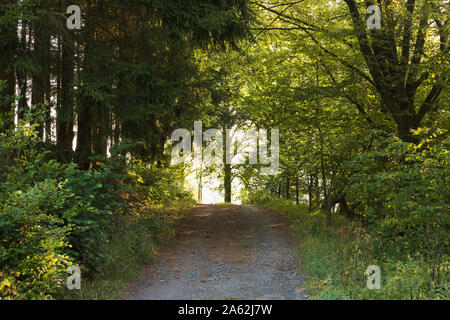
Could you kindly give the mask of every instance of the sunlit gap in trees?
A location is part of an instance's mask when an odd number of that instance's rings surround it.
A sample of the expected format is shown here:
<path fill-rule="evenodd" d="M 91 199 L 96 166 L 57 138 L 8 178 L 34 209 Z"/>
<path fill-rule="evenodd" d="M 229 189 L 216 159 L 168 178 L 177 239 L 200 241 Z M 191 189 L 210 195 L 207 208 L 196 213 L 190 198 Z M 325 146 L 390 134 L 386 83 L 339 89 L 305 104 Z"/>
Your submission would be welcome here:
<path fill-rule="evenodd" d="M 222 168 L 210 166 L 205 166 L 202 160 L 203 159 L 195 158 L 194 158 L 193 154 L 186 159 L 186 184 L 199 204 L 216 204 L 224 202 L 223 177 L 221 173 Z M 232 179 L 232 204 L 242 204 L 241 193 L 244 188 L 243 184 L 238 178 Z M 244 141 L 245 137 L 238 127 L 234 126 L 232 129 L 232 136 L 241 143 L 241 148 L 246 151 L 248 147 Z M 243 155 L 235 155 L 239 157 Z"/>

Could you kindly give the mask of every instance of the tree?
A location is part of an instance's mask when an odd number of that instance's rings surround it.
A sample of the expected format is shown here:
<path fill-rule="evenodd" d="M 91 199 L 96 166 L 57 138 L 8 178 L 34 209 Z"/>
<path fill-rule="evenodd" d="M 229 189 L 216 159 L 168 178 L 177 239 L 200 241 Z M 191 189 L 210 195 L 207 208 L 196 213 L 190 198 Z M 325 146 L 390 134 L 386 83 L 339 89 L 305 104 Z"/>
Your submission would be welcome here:
<path fill-rule="evenodd" d="M 16 76 L 14 61 L 17 53 L 17 15 L 10 12 L 14 7 L 16 1 L 2 0 L 0 2 L 0 17 L 3 17 L 3 22 L 0 26 L 0 49 L 2 55 L 0 61 L 0 133 L 3 133 L 13 125 L 13 119 L 10 114 L 11 108 L 11 103 L 14 99 L 15 94 Z"/>
<path fill-rule="evenodd" d="M 366 8 L 376 3 L 372 1 L 365 1 L 363 10 L 355 0 L 344 0 L 350 15 L 345 15 L 343 3 L 330 5 L 328 1 L 320 1 L 311 6 L 308 5 L 309 1 L 285 2 L 272 6 L 258 3 L 258 7 L 275 16 L 279 24 L 265 29 L 293 30 L 299 32 L 310 41 L 319 55 L 323 55 L 328 60 L 351 72 L 353 77 L 357 77 L 379 97 L 379 110 L 390 115 L 396 124 L 398 136 L 405 141 L 411 142 L 416 141 L 410 129 L 417 129 L 425 117 L 437 109 L 439 98 L 448 85 L 449 46 L 448 41 L 449 30 L 447 5 L 445 1 L 414 1 L 380 1 L 382 16 L 381 29 L 367 29 L 365 14 Z M 352 97 L 343 88 L 342 95 L 347 97 L 363 115 L 368 112 L 363 103 Z M 322 27 L 314 21 L 327 21 Z M 352 20 L 352 29 L 348 25 L 348 19 Z"/>
<path fill-rule="evenodd" d="M 93 156 L 107 157 L 109 147 L 130 139 L 139 143 L 134 148 L 124 151 L 148 161 L 164 162 L 164 146 L 174 129 L 191 121 L 200 112 L 197 107 L 207 89 L 198 79 L 199 66 L 196 56 L 196 50 L 217 47 L 236 46 L 237 42 L 249 34 L 247 25 L 250 18 L 247 1 L 234 0 L 223 2 L 207 0 L 199 2 L 189 2 L 177 0 L 148 2 L 144 1 L 56 1 L 40 0 L 4 1 L 0 2 L 1 17 L 0 26 L 2 55 L 0 59 L 0 78 L 2 82 L 0 109 L 3 131 L 13 123 L 13 115 L 9 114 L 16 91 L 16 81 L 22 91 L 19 103 L 19 118 L 29 104 L 45 110 L 45 117 L 40 119 L 39 136 L 54 152 L 52 156 L 64 162 L 76 161 L 82 169 L 87 169 L 96 164 L 91 160 Z M 83 21 L 81 30 L 68 30 L 66 26 L 66 8 L 70 5 L 79 5 Z M 71 151 L 76 130 L 76 151 Z M 52 128 L 57 128 L 55 137 Z M 31 91 L 31 102 L 27 94 Z"/>

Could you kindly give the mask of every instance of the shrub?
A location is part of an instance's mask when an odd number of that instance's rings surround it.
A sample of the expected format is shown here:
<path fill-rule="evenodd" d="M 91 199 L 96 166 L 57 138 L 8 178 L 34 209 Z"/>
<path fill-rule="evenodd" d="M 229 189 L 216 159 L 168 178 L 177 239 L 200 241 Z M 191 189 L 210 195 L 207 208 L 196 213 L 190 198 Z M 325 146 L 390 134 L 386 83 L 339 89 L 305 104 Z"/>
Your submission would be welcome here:
<path fill-rule="evenodd" d="M 0 231 L 1 237 L 0 248 L 1 254 L 0 265 L 2 293 L 5 297 L 45 298 L 54 293 L 56 287 L 60 285 L 67 276 L 64 268 L 70 260 L 80 265 L 87 275 L 101 272 L 101 267 L 107 259 L 105 254 L 106 235 L 103 230 L 115 207 L 115 199 L 118 187 L 112 174 L 105 164 L 99 172 L 78 170 L 74 164 L 62 164 L 55 161 L 46 159 L 49 153 L 40 144 L 33 123 L 31 117 L 27 117 L 5 134 L 0 134 L 0 157 L 3 163 L 0 173 Z"/>
<path fill-rule="evenodd" d="M 450 154 L 445 132 L 442 131 L 422 137 L 420 144 L 416 145 L 401 142 L 394 138 L 388 138 L 379 141 L 374 151 L 361 156 L 357 162 L 351 166 L 354 171 L 351 181 L 351 196 L 360 202 L 359 213 L 366 218 L 373 237 L 374 244 L 379 256 L 393 256 L 406 261 L 408 257 L 420 254 L 429 265 L 431 277 L 427 286 L 431 287 L 432 283 L 440 283 L 441 277 L 437 276 L 443 265 L 446 251 L 448 253 L 449 236 L 448 231 L 450 224 L 449 214 L 450 192 Z M 426 134 L 420 129 L 417 134 Z"/>
<path fill-rule="evenodd" d="M 35 299 L 44 299 L 50 297 L 55 291 L 55 284 L 59 285 L 63 282 L 66 269 L 71 260 L 66 253 L 69 246 L 67 237 L 73 226 L 64 224 L 63 220 L 55 215 L 52 209 L 57 208 L 63 204 L 68 195 L 60 187 L 49 181 L 47 181 L 23 191 L 17 191 L 11 194 L 5 203 L 0 204 L 0 232 L 1 236 L 0 249 L 0 297 L 4 299 L 12 298 Z"/>
<path fill-rule="evenodd" d="M 99 283 L 104 279 L 119 279 L 117 283 L 128 277 L 150 258 L 156 245 L 172 234 L 178 214 L 185 213 L 192 204 L 191 196 L 182 187 L 182 171 L 150 166 L 138 161 L 132 161 L 128 164 L 120 154 L 115 152 L 110 158 L 98 157 L 92 160 L 95 164 L 92 170 L 80 171 L 74 163 L 63 164 L 51 159 L 51 154 L 39 140 L 33 119 L 29 113 L 16 127 L 0 135 L 0 255 L 0 299 L 50 299 L 56 296 L 65 297 L 63 290 L 68 275 L 66 271 L 69 265 L 76 264 L 80 266 L 85 284 Z M 182 206 L 177 207 L 177 214 L 165 210 L 154 211 L 154 207 L 169 203 L 173 204 L 183 202 Z"/>
<path fill-rule="evenodd" d="M 155 165 L 146 164 L 141 161 L 135 160 L 128 168 L 128 173 L 131 181 L 129 183 L 136 187 L 138 195 L 144 196 L 145 197 L 139 200 L 149 205 L 163 204 L 186 198 L 192 198 L 192 195 L 185 190 L 183 186 L 184 174 L 182 168 L 169 168 L 159 167 Z"/>

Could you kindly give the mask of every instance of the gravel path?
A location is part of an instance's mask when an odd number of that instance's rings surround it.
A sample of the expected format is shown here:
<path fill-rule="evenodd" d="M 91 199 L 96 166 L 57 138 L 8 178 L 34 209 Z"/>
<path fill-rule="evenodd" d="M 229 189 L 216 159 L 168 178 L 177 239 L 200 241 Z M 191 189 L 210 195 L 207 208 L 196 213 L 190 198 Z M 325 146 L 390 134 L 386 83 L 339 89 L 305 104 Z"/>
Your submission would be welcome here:
<path fill-rule="evenodd" d="M 301 288 L 302 279 L 298 271 L 298 260 L 295 243 L 289 231 L 288 222 L 282 216 L 271 210 L 253 206 L 211 205 L 198 205 L 182 222 L 175 237 L 167 245 L 163 246 L 153 263 L 147 266 L 140 280 L 131 286 L 122 299 L 130 299 L 172 300 L 185 299 L 189 300 L 206 299 L 307 299 Z"/>

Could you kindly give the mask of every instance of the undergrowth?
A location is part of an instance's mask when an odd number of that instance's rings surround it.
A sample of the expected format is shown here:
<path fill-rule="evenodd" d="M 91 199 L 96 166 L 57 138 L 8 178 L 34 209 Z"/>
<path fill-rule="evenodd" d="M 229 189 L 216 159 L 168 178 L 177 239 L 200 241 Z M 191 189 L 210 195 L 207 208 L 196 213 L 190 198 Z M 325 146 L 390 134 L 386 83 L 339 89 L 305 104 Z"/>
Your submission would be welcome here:
<path fill-rule="evenodd" d="M 357 221 L 351 221 L 340 215 L 334 214 L 331 226 L 327 226 L 325 213 L 320 211 L 309 213 L 306 205 L 297 205 L 292 201 L 275 198 L 267 194 L 259 193 L 251 195 L 248 202 L 270 208 L 287 215 L 292 223 L 292 230 L 299 244 L 299 251 L 301 271 L 307 277 L 303 285 L 312 299 L 338 300 L 359 299 L 448 299 L 449 277 L 449 270 L 450 264 L 448 255 L 444 256 L 440 269 L 441 282 L 438 286 L 432 278 L 434 266 L 427 262 L 421 253 L 409 254 L 404 257 L 386 254 L 382 248 L 375 248 L 376 237 Z M 381 289 L 367 289 L 368 276 L 366 272 L 369 265 L 378 265 L 381 270 Z"/>
<path fill-rule="evenodd" d="M 74 290 L 70 291 L 65 289 L 61 292 L 59 298 L 64 299 L 111 299 L 121 294 L 129 282 L 138 277 L 142 270 L 142 266 L 149 263 L 160 245 L 164 243 L 175 234 L 175 228 L 182 217 L 190 211 L 194 203 L 193 201 L 186 199 L 167 204 L 146 209 L 140 213 L 125 215 L 116 215 L 108 231 L 109 237 L 106 252 L 110 257 L 109 261 L 104 267 L 104 275 L 93 279 L 82 282 L 81 290 Z"/>

